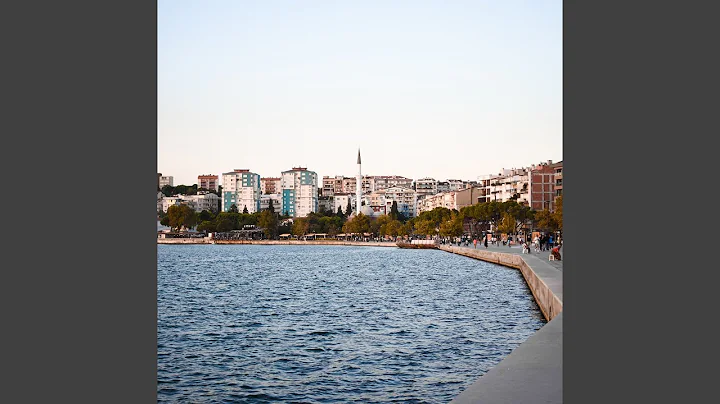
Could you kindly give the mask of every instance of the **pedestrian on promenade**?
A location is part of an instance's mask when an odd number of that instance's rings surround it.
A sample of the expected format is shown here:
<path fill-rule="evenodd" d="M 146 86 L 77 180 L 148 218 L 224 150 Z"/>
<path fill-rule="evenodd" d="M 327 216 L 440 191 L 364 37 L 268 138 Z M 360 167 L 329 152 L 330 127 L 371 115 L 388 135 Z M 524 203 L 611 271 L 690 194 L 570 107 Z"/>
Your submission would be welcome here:
<path fill-rule="evenodd" d="M 474 247 L 476 250 L 477 246 L 477 239 L 475 239 L 473 241 Z"/>
<path fill-rule="evenodd" d="M 551 235 L 550 234 L 548 242 L 550 250 L 551 249 L 553 248 L 553 236 Z"/>
<path fill-rule="evenodd" d="M 487 237 L 485 237 L 484 242 L 485 249 L 489 248 L 488 247 L 488 242 Z"/>

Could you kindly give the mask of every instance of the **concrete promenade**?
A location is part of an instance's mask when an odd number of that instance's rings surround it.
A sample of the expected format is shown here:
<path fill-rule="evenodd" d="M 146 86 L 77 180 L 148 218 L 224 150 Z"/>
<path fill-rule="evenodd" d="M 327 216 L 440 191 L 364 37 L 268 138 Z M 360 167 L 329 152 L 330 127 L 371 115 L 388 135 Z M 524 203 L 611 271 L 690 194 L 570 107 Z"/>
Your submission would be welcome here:
<path fill-rule="evenodd" d="M 490 246 L 486 249 L 478 244 L 478 248 L 441 245 L 442 250 L 519 269 L 522 273 L 538 304 L 549 322 L 519 346 L 508 356 L 450 402 L 455 404 L 476 403 L 498 404 L 503 403 L 562 403 L 562 261 L 549 261 L 549 251 L 526 254 L 522 254 L 522 247 Z"/>

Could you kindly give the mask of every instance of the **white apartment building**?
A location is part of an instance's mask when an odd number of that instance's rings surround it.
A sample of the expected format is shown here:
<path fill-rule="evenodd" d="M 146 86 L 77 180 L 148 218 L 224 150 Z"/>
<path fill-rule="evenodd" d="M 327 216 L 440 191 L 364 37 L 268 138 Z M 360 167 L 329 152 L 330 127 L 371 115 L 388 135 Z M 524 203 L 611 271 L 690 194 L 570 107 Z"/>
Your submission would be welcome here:
<path fill-rule="evenodd" d="M 373 191 L 382 190 L 393 187 L 399 187 L 411 189 L 413 181 L 412 179 L 401 176 L 374 176 L 374 186 Z"/>
<path fill-rule="evenodd" d="M 438 193 L 450 192 L 450 186 L 449 182 L 445 181 L 438 181 L 437 185 L 437 189 Z"/>
<path fill-rule="evenodd" d="M 269 208 L 270 202 L 272 200 L 274 212 L 281 213 L 281 207 L 282 200 L 281 193 L 276 193 L 272 194 L 264 194 L 260 196 L 260 209 L 261 211 L 265 210 Z"/>
<path fill-rule="evenodd" d="M 385 211 L 389 213 L 391 209 L 393 201 L 397 202 L 398 211 L 409 218 L 415 217 L 417 213 L 417 193 L 411 189 L 400 187 L 393 187 L 375 191 L 366 196 L 366 204 L 373 206 L 386 206 Z"/>
<path fill-rule="evenodd" d="M 439 193 L 435 195 L 429 195 L 425 196 L 422 200 L 418 201 L 418 214 L 419 214 L 425 211 L 430 211 L 438 207 L 441 207 L 449 209 L 458 209 L 457 204 L 457 191 L 451 191 L 449 192 Z"/>
<path fill-rule="evenodd" d="M 261 194 L 260 181 L 260 176 L 245 169 L 235 169 L 234 172 L 222 173 L 222 211 L 227 213 L 234 204 L 241 213 L 247 208 L 248 213 L 254 213 L 260 211 L 260 198 Z"/>
<path fill-rule="evenodd" d="M 486 202 L 493 201 L 504 202 L 510 200 L 515 194 L 519 195 L 518 202 L 529 204 L 530 198 L 529 175 L 529 170 L 526 168 L 514 169 L 502 169 L 500 173 L 480 176 L 478 178 L 479 187 L 484 188 L 484 193 L 487 197 Z"/>
<path fill-rule="evenodd" d="M 282 172 L 281 178 L 282 202 L 281 211 L 284 215 L 286 211 L 291 217 L 305 217 L 311 212 L 318 212 L 318 177 L 317 173 L 309 171 L 304 167 L 295 167 L 290 170 Z"/>
<path fill-rule="evenodd" d="M 213 212 L 217 212 L 219 204 L 221 198 L 213 193 L 200 193 L 196 195 L 180 196 L 184 201 L 191 201 L 194 208 L 196 212 L 201 212 L 205 210 Z"/>
<path fill-rule="evenodd" d="M 333 206 L 332 208 L 333 212 L 337 212 L 339 206 L 342 210 L 343 214 L 348 215 L 347 209 L 348 201 L 349 199 L 351 206 L 354 212 L 356 208 L 356 202 L 354 194 L 346 193 L 335 193 L 333 196 Z"/>
<path fill-rule="evenodd" d="M 416 180 L 415 185 L 415 190 L 419 196 L 424 195 L 433 195 L 438 193 L 438 181 L 432 178 L 424 178 Z"/>
<path fill-rule="evenodd" d="M 162 189 L 165 185 L 174 186 L 174 181 L 173 176 L 160 176 L 159 179 L 159 187 Z"/>

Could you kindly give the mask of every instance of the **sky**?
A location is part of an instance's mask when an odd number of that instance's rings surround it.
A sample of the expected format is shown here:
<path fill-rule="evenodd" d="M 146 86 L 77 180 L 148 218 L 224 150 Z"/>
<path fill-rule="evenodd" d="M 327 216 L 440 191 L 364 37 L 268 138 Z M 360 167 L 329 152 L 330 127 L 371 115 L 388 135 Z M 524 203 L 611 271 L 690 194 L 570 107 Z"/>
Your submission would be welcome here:
<path fill-rule="evenodd" d="M 357 149 L 361 148 L 364 175 L 400 175 L 410 178 L 477 180 L 478 176 L 552 160 L 562 161 L 562 1 L 310 1 L 220 1 L 158 0 L 158 172 L 173 176 L 175 185 L 197 183 L 197 176 L 249 169 L 263 177 L 279 177 L 281 172 L 300 165 L 322 176 L 356 176 Z"/>

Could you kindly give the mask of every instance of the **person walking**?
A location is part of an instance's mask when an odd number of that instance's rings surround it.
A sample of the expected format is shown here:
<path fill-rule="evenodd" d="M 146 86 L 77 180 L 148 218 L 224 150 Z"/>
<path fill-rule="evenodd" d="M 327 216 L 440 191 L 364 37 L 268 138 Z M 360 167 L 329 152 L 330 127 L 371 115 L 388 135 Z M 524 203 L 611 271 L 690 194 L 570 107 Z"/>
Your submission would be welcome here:
<path fill-rule="evenodd" d="M 486 250 L 488 247 L 488 241 L 486 236 L 484 239 L 484 244 Z"/>
<path fill-rule="evenodd" d="M 477 239 L 473 239 L 473 243 L 475 250 L 477 247 Z"/>

